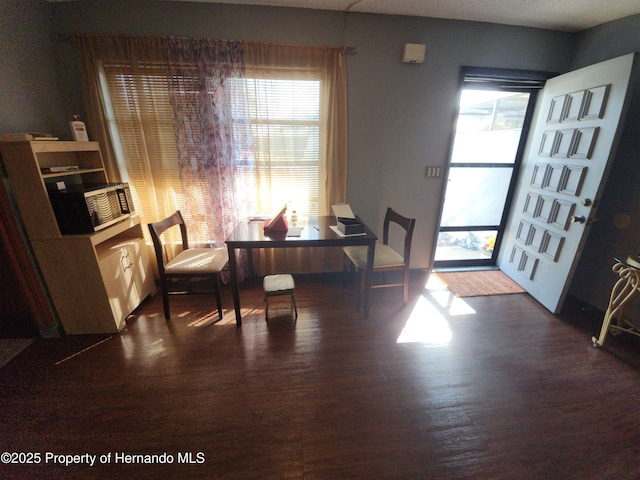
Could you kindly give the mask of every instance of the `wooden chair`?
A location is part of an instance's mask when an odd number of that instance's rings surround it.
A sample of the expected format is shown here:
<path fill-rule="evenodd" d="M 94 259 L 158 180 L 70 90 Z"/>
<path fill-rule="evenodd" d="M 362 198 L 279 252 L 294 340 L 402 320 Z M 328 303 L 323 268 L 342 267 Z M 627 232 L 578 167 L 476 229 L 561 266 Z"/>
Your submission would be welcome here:
<path fill-rule="evenodd" d="M 228 252 L 226 248 L 189 248 L 186 225 L 179 210 L 162 221 L 148 224 L 153 242 L 158 266 L 165 318 L 170 320 L 169 295 L 169 278 L 210 278 L 214 280 L 214 289 L 219 318 L 223 317 L 220 289 L 221 285 L 221 272 L 228 262 Z M 161 237 L 164 232 L 178 225 L 181 233 L 182 251 L 169 262 L 165 262 L 166 257 Z"/>
<path fill-rule="evenodd" d="M 388 208 L 385 216 L 383 228 L 383 244 L 377 243 L 375 249 L 373 273 L 383 272 L 383 283 L 373 284 L 371 288 L 403 287 L 403 307 L 408 301 L 408 294 L 410 259 L 412 237 L 415 224 L 415 219 L 405 217 Z M 359 311 L 364 290 L 364 273 L 367 263 L 367 247 L 360 246 L 343 247 L 344 255 L 343 269 L 344 273 L 344 282 L 346 286 L 349 272 L 354 268 L 360 271 L 360 278 L 357 299 L 357 307 Z M 404 230 L 404 247 L 401 255 L 389 246 L 389 233 L 391 224 L 396 224 Z M 403 282 L 386 283 L 385 272 L 403 272 Z"/>

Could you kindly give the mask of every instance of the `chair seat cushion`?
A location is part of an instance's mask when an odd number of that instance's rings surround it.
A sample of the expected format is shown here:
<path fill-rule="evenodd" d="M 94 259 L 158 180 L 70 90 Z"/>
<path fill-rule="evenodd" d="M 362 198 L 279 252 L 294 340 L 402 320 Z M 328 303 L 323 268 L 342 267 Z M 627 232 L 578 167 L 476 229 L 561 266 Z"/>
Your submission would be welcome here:
<path fill-rule="evenodd" d="M 228 252 L 226 248 L 190 248 L 180 253 L 164 266 L 166 274 L 196 274 L 215 273 L 220 272 L 228 261 Z"/>
<path fill-rule="evenodd" d="M 268 275 L 263 278 L 263 287 L 266 295 L 270 295 L 288 293 L 295 291 L 295 284 L 292 275 L 288 274 L 276 274 L 274 275 Z"/>
<path fill-rule="evenodd" d="M 376 244 L 375 248 L 374 263 L 374 268 L 387 267 L 401 267 L 404 265 L 404 261 L 403 257 L 386 244 Z M 356 268 L 365 270 L 367 262 L 367 247 L 363 246 L 350 246 L 348 247 L 344 247 L 344 252 L 349 258 Z"/>

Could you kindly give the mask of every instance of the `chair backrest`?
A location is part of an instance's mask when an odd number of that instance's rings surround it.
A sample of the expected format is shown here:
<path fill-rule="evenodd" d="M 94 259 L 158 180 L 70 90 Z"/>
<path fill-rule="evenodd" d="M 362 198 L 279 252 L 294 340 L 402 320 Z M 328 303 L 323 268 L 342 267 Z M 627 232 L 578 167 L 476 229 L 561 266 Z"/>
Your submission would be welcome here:
<path fill-rule="evenodd" d="M 188 242 L 186 226 L 180 211 L 176 211 L 174 214 L 158 222 L 148 224 L 153 243 L 159 270 L 163 273 L 165 260 L 164 253 L 164 249 L 160 236 L 167 230 L 177 225 L 180 226 L 183 250 L 188 249 Z"/>
<path fill-rule="evenodd" d="M 402 255 L 404 259 L 405 265 L 409 265 L 412 237 L 415 224 L 415 219 L 402 216 L 389 207 L 387 210 L 384 221 L 383 230 L 383 243 L 388 246 L 389 238 L 390 224 L 394 223 L 400 226 L 405 231 L 404 248 Z"/>

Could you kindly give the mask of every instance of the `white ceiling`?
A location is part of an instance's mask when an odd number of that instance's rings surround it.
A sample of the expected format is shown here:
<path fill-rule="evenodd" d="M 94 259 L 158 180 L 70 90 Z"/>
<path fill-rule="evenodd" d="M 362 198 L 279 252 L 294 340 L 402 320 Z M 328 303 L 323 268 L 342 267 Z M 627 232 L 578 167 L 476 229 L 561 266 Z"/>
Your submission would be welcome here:
<path fill-rule="evenodd" d="M 172 0 L 176 1 L 196 1 L 214 3 L 241 4 L 304 8 L 335 11 L 428 17 L 476 21 L 533 27 L 571 32 L 577 32 L 604 23 L 631 15 L 640 13 L 640 0 Z"/>

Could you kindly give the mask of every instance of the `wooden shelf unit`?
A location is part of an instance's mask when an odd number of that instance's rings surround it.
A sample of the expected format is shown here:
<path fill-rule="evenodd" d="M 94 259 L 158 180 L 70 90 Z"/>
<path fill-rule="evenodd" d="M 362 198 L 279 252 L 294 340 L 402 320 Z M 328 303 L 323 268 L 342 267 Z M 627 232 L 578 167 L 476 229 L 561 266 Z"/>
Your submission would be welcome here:
<path fill-rule="evenodd" d="M 65 333 L 78 334 L 116 333 L 126 326 L 126 318 L 147 296 L 155 293 L 155 285 L 149 252 L 145 243 L 139 217 L 134 215 L 98 232 L 78 235 L 61 235 L 47 192 L 47 184 L 61 182 L 67 185 L 108 183 L 98 142 L 30 141 L 0 144 L 0 149 L 17 205 L 44 278 L 52 298 Z M 78 170 L 50 173 L 42 173 L 49 167 L 78 166 Z"/>

